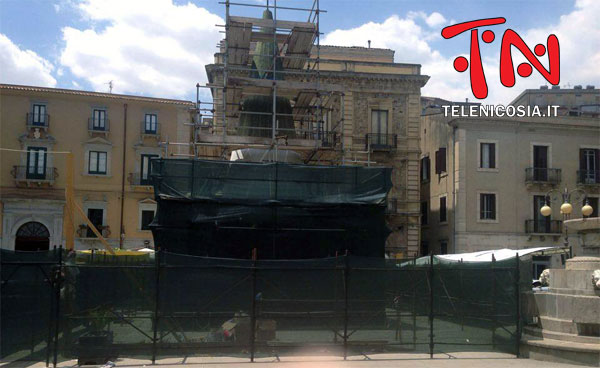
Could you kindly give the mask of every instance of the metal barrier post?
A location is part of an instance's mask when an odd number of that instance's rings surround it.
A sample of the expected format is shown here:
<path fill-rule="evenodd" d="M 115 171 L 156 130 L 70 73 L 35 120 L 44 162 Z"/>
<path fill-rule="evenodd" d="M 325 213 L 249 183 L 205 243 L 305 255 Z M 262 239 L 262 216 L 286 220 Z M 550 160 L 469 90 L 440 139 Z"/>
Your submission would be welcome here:
<path fill-rule="evenodd" d="M 497 292 L 496 279 L 495 270 L 496 260 L 494 254 L 492 254 L 492 263 L 491 267 L 492 283 L 492 337 L 492 347 L 494 351 L 496 346 L 495 343 L 495 337 L 497 325 Z"/>
<path fill-rule="evenodd" d="M 48 321 L 48 334 L 46 352 L 46 367 L 50 366 L 49 365 L 51 347 L 52 339 L 52 323 L 54 308 L 55 307 L 51 296 L 50 309 L 50 313 Z M 57 249 L 55 245 L 53 248 L 53 258 L 55 261 L 56 257 L 56 251 Z M 47 280 L 51 287 L 54 285 L 52 278 L 51 280 L 52 275 L 50 275 L 50 279 L 48 280 Z"/>
<path fill-rule="evenodd" d="M 254 362 L 255 350 L 255 345 L 256 323 L 256 281 L 257 277 L 256 262 L 257 255 L 256 254 L 256 248 L 254 248 L 252 252 L 252 259 L 253 261 L 251 270 L 252 274 L 252 286 L 251 290 L 252 298 L 251 304 L 250 343 L 250 358 L 251 362 Z"/>
<path fill-rule="evenodd" d="M 516 264 L 515 270 L 516 272 L 515 283 L 515 287 L 516 309 L 516 328 L 515 332 L 516 336 L 516 358 L 520 357 L 520 351 L 521 329 L 521 305 L 520 296 L 520 265 L 518 251 L 515 258 Z"/>
<path fill-rule="evenodd" d="M 55 301 L 55 325 L 54 346 L 53 367 L 56 368 L 58 356 L 58 340 L 60 325 L 60 292 L 62 276 L 63 269 L 62 260 L 62 244 L 59 248 L 59 261 L 58 268 L 55 273 Z"/>
<path fill-rule="evenodd" d="M 346 251 L 345 259 L 344 280 L 344 294 L 345 302 L 344 300 L 345 305 L 344 310 L 344 342 L 343 340 L 344 348 L 344 360 L 348 359 L 347 358 L 348 340 L 348 316 L 349 302 L 348 304 L 349 291 L 348 293 L 349 287 L 348 283 L 349 279 L 349 263 L 348 252 Z"/>
<path fill-rule="evenodd" d="M 430 341 L 429 346 L 430 354 L 430 358 L 433 359 L 434 349 L 434 307 L 434 291 L 433 287 L 434 275 L 434 269 L 433 265 L 434 257 L 432 252 L 430 255 L 430 257 L 429 280 L 430 296 L 429 300 L 430 304 L 429 312 L 430 334 L 429 333 Z"/>
<path fill-rule="evenodd" d="M 157 336 L 159 320 L 159 303 L 160 277 L 160 263 L 161 251 L 159 247 L 155 254 L 155 296 L 154 317 L 153 336 L 152 359 L 152 364 L 155 364 L 156 357 L 157 351 Z"/>

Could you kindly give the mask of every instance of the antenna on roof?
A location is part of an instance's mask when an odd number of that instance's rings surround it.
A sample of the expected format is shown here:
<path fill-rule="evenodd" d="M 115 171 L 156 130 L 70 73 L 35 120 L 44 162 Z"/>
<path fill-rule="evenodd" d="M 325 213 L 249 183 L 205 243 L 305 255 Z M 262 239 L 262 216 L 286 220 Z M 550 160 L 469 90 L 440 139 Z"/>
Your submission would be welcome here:
<path fill-rule="evenodd" d="M 371 40 L 368 40 L 368 47 L 370 50 L 371 46 Z"/>
<path fill-rule="evenodd" d="M 111 80 L 107 83 L 103 83 L 106 84 L 108 84 L 109 88 L 109 93 L 112 93 L 113 85 L 113 80 Z"/>

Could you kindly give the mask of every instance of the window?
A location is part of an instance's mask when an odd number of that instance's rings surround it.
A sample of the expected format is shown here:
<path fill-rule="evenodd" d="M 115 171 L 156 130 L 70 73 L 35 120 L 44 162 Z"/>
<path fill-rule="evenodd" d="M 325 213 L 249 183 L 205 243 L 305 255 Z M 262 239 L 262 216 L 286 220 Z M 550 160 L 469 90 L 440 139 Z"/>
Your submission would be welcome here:
<path fill-rule="evenodd" d="M 155 211 L 153 210 L 142 210 L 141 213 L 141 230 L 150 230 L 149 226 L 148 226 L 153 220 L 155 215 Z"/>
<path fill-rule="evenodd" d="M 429 156 L 428 156 L 421 158 L 421 182 L 426 182 L 430 180 L 430 160 Z"/>
<path fill-rule="evenodd" d="M 594 149 L 586 148 L 584 149 L 580 149 L 580 169 L 579 182 L 587 184 L 591 184 L 600 183 L 600 149 Z"/>
<path fill-rule="evenodd" d="M 42 104 L 34 104 L 32 107 L 31 125 L 41 126 L 45 126 L 47 117 L 46 110 L 46 106 Z"/>
<path fill-rule="evenodd" d="M 156 134 L 157 132 L 157 115 L 155 114 L 145 114 L 144 128 L 144 132 L 147 134 Z"/>
<path fill-rule="evenodd" d="M 534 181 L 548 181 L 548 146 L 534 145 L 533 148 L 533 171 Z"/>
<path fill-rule="evenodd" d="M 153 154 L 142 154 L 141 157 L 140 185 L 150 185 L 152 184 L 150 178 L 150 170 L 151 168 L 150 163 L 150 159 L 159 157 L 159 155 Z"/>
<path fill-rule="evenodd" d="M 496 220 L 496 194 L 482 193 L 480 195 L 480 220 Z"/>
<path fill-rule="evenodd" d="M 447 221 L 447 214 L 446 197 L 441 197 L 439 198 L 440 204 L 440 223 L 443 223 Z"/>
<path fill-rule="evenodd" d="M 377 134 L 388 134 L 388 110 L 372 110 L 371 115 L 371 119 L 372 127 L 371 132 Z"/>
<path fill-rule="evenodd" d="M 88 173 L 92 174 L 107 175 L 107 152 L 97 151 L 89 151 L 89 160 Z"/>
<path fill-rule="evenodd" d="M 479 168 L 492 169 L 496 168 L 495 143 L 480 143 L 480 163 Z"/>
<path fill-rule="evenodd" d="M 587 200 L 588 200 L 588 204 L 593 208 L 593 211 L 591 215 L 589 216 L 583 216 L 584 218 L 591 217 L 598 217 L 599 211 L 598 207 L 599 203 L 599 198 L 597 197 L 588 197 Z"/>
<path fill-rule="evenodd" d="M 440 241 L 440 254 L 445 255 L 443 254 L 447 254 L 448 250 L 447 249 L 447 241 L 443 240 L 445 241 Z"/>
<path fill-rule="evenodd" d="M 94 130 L 105 131 L 107 126 L 106 122 L 106 110 L 102 109 L 94 109 L 93 111 L 92 124 L 92 130 Z"/>
<path fill-rule="evenodd" d="M 421 201 L 421 224 L 423 225 L 427 225 L 428 223 L 428 203 L 427 201 L 423 201 L 422 203 Z"/>
<path fill-rule="evenodd" d="M 93 208 L 89 208 L 87 212 L 87 216 L 90 221 L 98 231 L 102 231 L 104 213 L 104 209 Z M 86 237 L 91 238 L 93 238 L 97 236 L 95 234 L 92 230 L 88 225 Z"/>
<path fill-rule="evenodd" d="M 551 215 L 546 217 L 542 215 L 540 211 L 542 207 L 546 204 L 546 197 L 543 195 L 533 195 L 533 209 L 534 213 L 533 232 L 536 233 L 551 233 Z"/>
<path fill-rule="evenodd" d="M 42 147 L 28 147 L 27 152 L 27 164 L 26 179 L 44 179 L 46 174 L 46 169 L 47 157 L 46 153 L 48 148 Z"/>
<path fill-rule="evenodd" d="M 436 150 L 435 157 L 436 161 L 435 164 L 435 170 L 436 174 L 439 174 L 444 173 L 447 171 L 446 166 L 446 149 L 445 147 L 441 147 L 437 152 Z"/>

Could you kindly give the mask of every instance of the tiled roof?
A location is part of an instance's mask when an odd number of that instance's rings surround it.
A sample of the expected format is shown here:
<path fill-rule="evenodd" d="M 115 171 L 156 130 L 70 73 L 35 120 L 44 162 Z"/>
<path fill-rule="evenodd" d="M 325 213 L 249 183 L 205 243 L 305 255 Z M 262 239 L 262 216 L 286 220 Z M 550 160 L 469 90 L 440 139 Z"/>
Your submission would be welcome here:
<path fill-rule="evenodd" d="M 54 88 L 7 84 L 0 84 L 0 90 L 12 90 L 32 92 L 41 92 L 65 94 L 72 95 L 97 97 L 122 100 L 137 101 L 181 105 L 187 105 L 194 106 L 193 101 L 159 98 L 118 94 L 95 92 L 89 91 L 77 90 Z"/>

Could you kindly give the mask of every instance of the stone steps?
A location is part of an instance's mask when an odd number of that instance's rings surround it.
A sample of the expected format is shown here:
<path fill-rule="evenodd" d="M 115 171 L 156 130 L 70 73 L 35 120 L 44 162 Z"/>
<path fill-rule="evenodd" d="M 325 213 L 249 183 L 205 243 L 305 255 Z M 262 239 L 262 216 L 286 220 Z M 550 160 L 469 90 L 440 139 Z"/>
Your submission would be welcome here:
<path fill-rule="evenodd" d="M 521 355 L 528 358 L 538 360 L 591 366 L 600 367 L 600 344 L 596 343 L 586 343 L 567 341 L 534 336 L 523 334 L 521 342 Z"/>
<path fill-rule="evenodd" d="M 567 341 L 579 343 L 590 344 L 596 344 L 600 347 L 600 336 L 584 336 L 568 333 L 553 331 L 542 329 L 535 327 L 526 327 L 523 329 L 523 333 L 532 337 L 556 340 Z"/>

